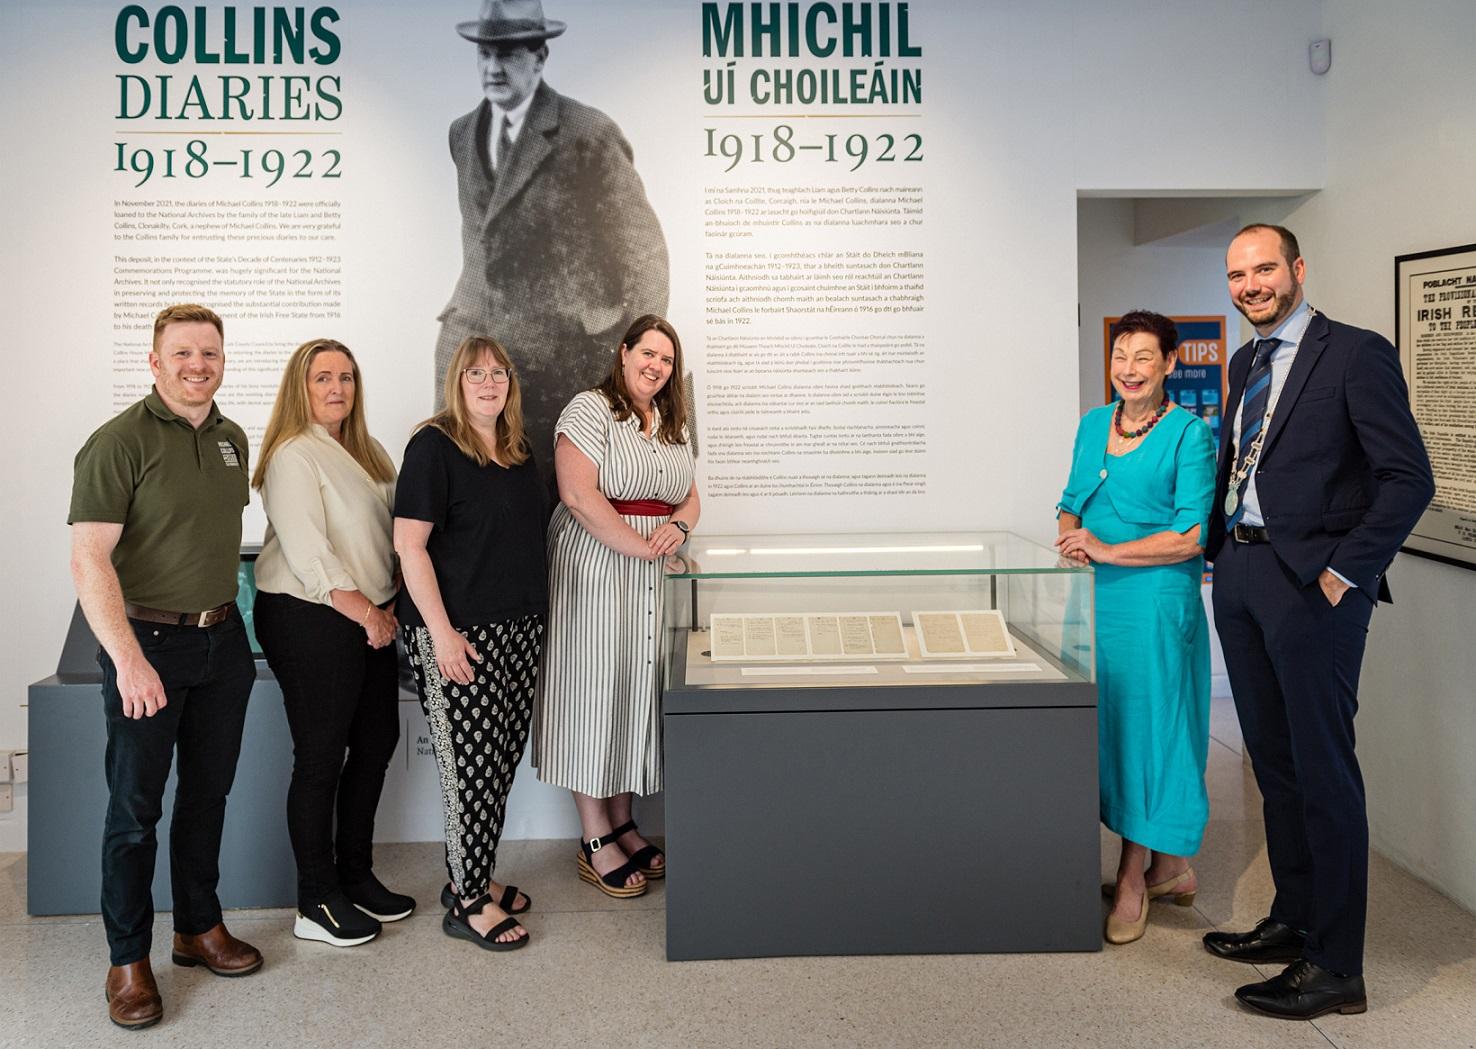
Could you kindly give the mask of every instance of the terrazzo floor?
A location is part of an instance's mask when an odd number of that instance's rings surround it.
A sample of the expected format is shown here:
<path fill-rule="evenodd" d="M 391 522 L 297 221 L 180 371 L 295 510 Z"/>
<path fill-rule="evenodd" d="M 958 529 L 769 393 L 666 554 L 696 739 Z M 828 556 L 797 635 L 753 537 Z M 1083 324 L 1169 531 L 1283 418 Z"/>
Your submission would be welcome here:
<path fill-rule="evenodd" d="M 417 895 L 423 908 L 369 945 L 342 951 L 292 938 L 290 910 L 230 911 L 228 927 L 263 950 L 268 964 L 255 976 L 231 981 L 169 964 L 169 916 L 156 923 L 152 958 L 167 1010 L 162 1024 L 143 1032 L 125 1032 L 107 1023 L 102 988 L 107 952 L 97 916 L 34 918 L 25 915 L 25 855 L 0 853 L 0 1046 L 336 1047 L 844 1047 L 1064 1046 L 1077 1047 L 1402 1047 L 1434 1049 L 1476 1048 L 1476 917 L 1375 854 L 1372 860 L 1367 964 L 1370 1006 L 1368 1013 L 1292 1024 L 1247 1013 L 1231 997 L 1235 986 L 1261 978 L 1255 968 L 1217 960 L 1203 951 L 1199 937 L 1210 928 L 1248 928 L 1265 913 L 1271 894 L 1256 787 L 1242 761 L 1232 710 L 1216 700 L 1208 776 L 1213 818 L 1196 864 L 1201 887 L 1194 907 L 1153 906 L 1148 934 L 1136 944 L 1085 954 L 794 958 L 672 963 L 665 962 L 662 883 L 636 901 L 610 900 L 576 879 L 573 841 L 505 842 L 498 870 L 533 893 L 536 909 L 524 919 L 536 942 L 514 954 L 486 954 L 442 934 L 435 898 L 444 875 L 436 844 L 380 845 L 377 867 L 386 883 Z M 877 885 L 876 907 L 927 906 L 907 899 L 905 885 Z M 757 879 L 752 901 L 715 901 L 715 906 L 750 906 L 754 921 L 764 921 L 764 885 Z M 1115 845 L 1104 833 L 1103 877 L 1115 868 Z"/>

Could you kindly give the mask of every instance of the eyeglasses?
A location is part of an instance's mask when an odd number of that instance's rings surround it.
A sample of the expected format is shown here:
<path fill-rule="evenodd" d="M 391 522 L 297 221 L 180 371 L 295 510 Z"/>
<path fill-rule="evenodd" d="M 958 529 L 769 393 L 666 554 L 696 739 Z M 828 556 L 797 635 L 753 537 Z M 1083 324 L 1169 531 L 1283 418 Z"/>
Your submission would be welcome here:
<path fill-rule="evenodd" d="M 490 378 L 494 383 L 503 384 L 508 382 L 511 374 L 510 369 L 500 367 L 489 369 L 478 367 L 462 369 L 462 374 L 472 385 L 480 385 L 484 383 Z"/>

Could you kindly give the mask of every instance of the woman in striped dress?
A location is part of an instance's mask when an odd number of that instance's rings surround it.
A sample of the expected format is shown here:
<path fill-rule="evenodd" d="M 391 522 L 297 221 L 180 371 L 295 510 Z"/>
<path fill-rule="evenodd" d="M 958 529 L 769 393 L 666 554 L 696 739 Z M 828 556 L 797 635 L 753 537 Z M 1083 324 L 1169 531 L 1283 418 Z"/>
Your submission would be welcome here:
<path fill-rule="evenodd" d="M 683 363 L 678 335 L 665 319 L 648 314 L 634 321 L 616 352 L 610 374 L 597 388 L 577 394 L 560 415 L 555 432 L 555 462 L 560 500 L 549 527 L 549 629 L 535 715 L 533 762 L 542 781 L 572 790 L 582 826 L 579 876 L 613 897 L 639 896 L 646 891 L 648 878 L 664 877 L 664 854 L 640 836 L 631 816 L 633 794 L 651 794 L 662 789 L 658 670 L 661 632 L 662 561 L 682 544 L 701 513 L 681 382 Z"/>

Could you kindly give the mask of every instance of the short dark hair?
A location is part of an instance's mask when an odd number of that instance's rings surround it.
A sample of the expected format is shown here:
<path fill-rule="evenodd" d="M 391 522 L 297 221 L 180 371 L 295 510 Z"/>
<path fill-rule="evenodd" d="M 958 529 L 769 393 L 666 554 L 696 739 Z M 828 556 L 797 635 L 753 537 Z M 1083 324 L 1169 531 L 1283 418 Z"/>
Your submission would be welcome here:
<path fill-rule="evenodd" d="M 1168 317 L 1158 313 L 1136 309 L 1126 314 L 1113 325 L 1113 344 L 1124 335 L 1142 332 L 1151 334 L 1156 337 L 1161 355 L 1165 356 L 1176 351 L 1179 341 L 1178 329 L 1173 321 Z"/>
<path fill-rule="evenodd" d="M 1286 227 L 1274 224 L 1264 223 L 1251 223 L 1240 229 L 1232 240 L 1250 232 L 1268 230 L 1276 233 L 1279 238 L 1282 254 L 1287 264 L 1290 268 L 1301 255 L 1298 241 L 1295 235 Z"/>

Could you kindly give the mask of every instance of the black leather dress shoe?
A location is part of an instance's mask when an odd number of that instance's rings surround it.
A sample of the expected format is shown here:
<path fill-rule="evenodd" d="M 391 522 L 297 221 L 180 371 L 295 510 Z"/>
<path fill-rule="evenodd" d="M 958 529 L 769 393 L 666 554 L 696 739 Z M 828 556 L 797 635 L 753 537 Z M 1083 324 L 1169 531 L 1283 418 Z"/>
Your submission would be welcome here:
<path fill-rule="evenodd" d="M 1303 934 L 1282 923 L 1268 917 L 1260 921 L 1253 931 L 1242 933 L 1212 931 L 1204 935 L 1203 942 L 1207 951 L 1221 958 L 1253 964 L 1272 962 L 1293 962 L 1300 959 L 1305 939 Z"/>
<path fill-rule="evenodd" d="M 1301 958 L 1271 980 L 1244 986 L 1236 990 L 1235 997 L 1246 1006 L 1273 1017 L 1297 1020 L 1310 1020 L 1335 1011 L 1344 1014 L 1360 1014 L 1367 1010 L 1365 983 L 1362 976 L 1341 977 Z"/>

